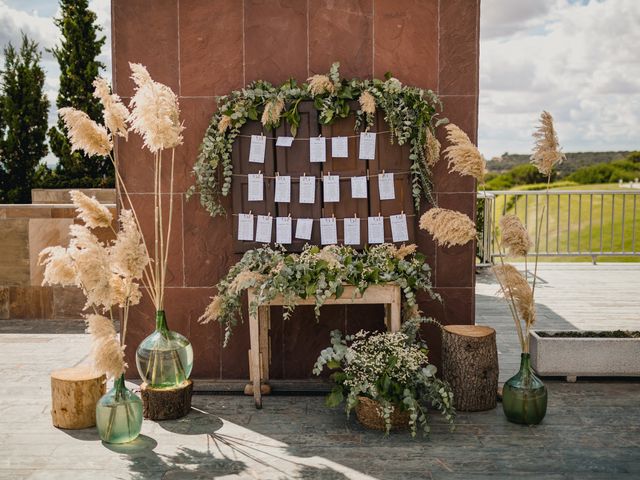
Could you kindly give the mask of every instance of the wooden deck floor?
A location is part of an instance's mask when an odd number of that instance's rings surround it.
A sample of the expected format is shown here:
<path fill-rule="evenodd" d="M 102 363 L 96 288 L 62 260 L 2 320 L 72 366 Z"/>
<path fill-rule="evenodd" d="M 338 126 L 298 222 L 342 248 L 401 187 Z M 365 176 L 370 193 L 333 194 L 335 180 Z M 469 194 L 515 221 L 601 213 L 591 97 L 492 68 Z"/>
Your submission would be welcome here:
<path fill-rule="evenodd" d="M 50 422 L 49 370 L 57 366 L 77 364 L 85 358 L 89 345 L 86 334 L 59 333 L 65 325 L 53 323 L 48 333 L 37 333 L 32 323 L 27 333 L 9 333 L 9 323 L 0 324 L 0 479 L 212 479 L 447 479 L 460 480 L 501 479 L 558 480 L 581 479 L 640 479 L 640 381 L 583 381 L 573 384 L 549 380 L 549 411 L 543 423 L 533 428 L 507 423 L 499 405 L 494 411 L 458 414 L 456 431 L 450 432 L 442 420 L 434 415 L 430 439 L 412 439 L 405 433 L 394 433 L 386 439 L 380 433 L 363 430 L 353 418 L 347 420 L 341 410 L 326 410 L 320 397 L 267 397 L 262 411 L 255 411 L 251 397 L 195 395 L 191 414 L 179 421 L 144 422 L 141 438 L 125 446 L 102 445 L 95 429 L 64 431 L 53 428 Z M 640 300 L 640 268 L 625 266 L 551 266 L 540 271 L 543 282 L 538 299 L 541 326 L 547 328 L 639 328 Z M 477 321 L 497 328 L 503 376 L 514 373 L 518 354 L 515 334 L 505 305 L 494 297 L 496 286 L 486 274 L 478 276 Z"/>

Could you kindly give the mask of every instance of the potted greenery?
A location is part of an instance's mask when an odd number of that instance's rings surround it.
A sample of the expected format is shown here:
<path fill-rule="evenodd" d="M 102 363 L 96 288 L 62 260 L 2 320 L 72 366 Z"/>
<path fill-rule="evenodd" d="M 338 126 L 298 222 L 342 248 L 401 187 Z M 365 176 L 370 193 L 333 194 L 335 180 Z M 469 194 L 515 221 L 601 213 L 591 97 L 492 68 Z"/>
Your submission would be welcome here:
<path fill-rule="evenodd" d="M 405 322 L 405 331 L 393 333 L 389 332 L 375 333 L 361 331 L 352 336 L 343 337 L 340 331 L 331 332 L 331 346 L 322 351 L 314 367 L 314 374 L 320 375 L 325 367 L 335 370 L 331 376 L 335 383 L 335 387 L 326 399 L 327 406 L 334 407 L 345 401 L 347 416 L 354 408 L 358 419 L 365 427 L 384 431 L 387 435 L 392 428 L 401 428 L 409 426 L 412 436 L 416 435 L 418 428 L 422 428 L 425 435 L 429 432 L 428 410 L 430 406 L 438 408 L 451 425 L 454 419 L 453 394 L 448 384 L 435 377 L 436 367 L 428 363 L 427 345 L 415 338 L 415 322 Z"/>

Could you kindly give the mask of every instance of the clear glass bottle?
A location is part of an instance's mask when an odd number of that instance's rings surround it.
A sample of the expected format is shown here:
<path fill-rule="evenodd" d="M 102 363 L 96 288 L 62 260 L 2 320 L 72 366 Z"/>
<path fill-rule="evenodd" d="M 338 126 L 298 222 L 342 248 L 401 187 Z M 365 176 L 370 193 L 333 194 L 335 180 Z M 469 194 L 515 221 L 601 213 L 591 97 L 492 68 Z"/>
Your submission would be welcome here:
<path fill-rule="evenodd" d="M 139 436 L 141 429 L 143 417 L 143 408 L 141 399 L 125 387 L 124 373 L 119 378 L 115 379 L 113 388 L 100 398 L 96 406 L 96 423 L 100 437 L 104 442 L 114 444 L 130 442 Z"/>
<path fill-rule="evenodd" d="M 144 339 L 138 347 L 136 353 L 136 363 L 139 374 L 143 381 L 153 388 L 172 388 L 180 384 L 189 378 L 193 365 L 193 349 L 188 339 L 182 335 L 168 329 L 164 311 L 157 311 L 156 316 L 156 330 L 149 336 Z"/>
<path fill-rule="evenodd" d="M 538 424 L 542 421 L 546 414 L 548 396 L 546 387 L 542 381 L 535 375 L 531 367 L 529 353 L 521 353 L 521 363 L 519 372 L 505 383 L 503 387 L 502 402 L 504 412 L 508 420 L 514 423 L 530 425 Z"/>

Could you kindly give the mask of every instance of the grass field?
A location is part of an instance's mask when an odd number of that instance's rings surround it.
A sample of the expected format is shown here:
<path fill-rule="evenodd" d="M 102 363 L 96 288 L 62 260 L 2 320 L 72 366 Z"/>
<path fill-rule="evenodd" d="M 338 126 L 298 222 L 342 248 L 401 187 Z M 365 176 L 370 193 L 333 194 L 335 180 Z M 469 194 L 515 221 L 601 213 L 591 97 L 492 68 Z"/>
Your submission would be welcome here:
<path fill-rule="evenodd" d="M 545 196 L 538 196 L 536 205 L 536 196 L 499 195 L 496 199 L 495 217 L 494 221 L 499 219 L 503 212 L 517 214 L 527 226 L 532 238 L 535 238 L 536 221 L 540 230 L 540 253 L 583 253 L 594 252 L 599 253 L 640 251 L 640 191 L 626 188 L 621 188 L 616 184 L 598 184 L 551 188 L 547 209 Z M 592 256 L 541 256 L 541 261 L 591 261 Z M 602 255 L 597 257 L 597 261 L 640 262 L 640 256 L 606 256 Z M 552 193 L 556 191 L 598 191 L 607 193 L 588 194 Z M 627 193 L 627 195 L 612 195 L 616 193 Z M 639 195 L 629 195 L 636 191 Z M 536 220 L 536 207 L 539 215 Z M 514 190 L 524 190 L 521 187 Z"/>

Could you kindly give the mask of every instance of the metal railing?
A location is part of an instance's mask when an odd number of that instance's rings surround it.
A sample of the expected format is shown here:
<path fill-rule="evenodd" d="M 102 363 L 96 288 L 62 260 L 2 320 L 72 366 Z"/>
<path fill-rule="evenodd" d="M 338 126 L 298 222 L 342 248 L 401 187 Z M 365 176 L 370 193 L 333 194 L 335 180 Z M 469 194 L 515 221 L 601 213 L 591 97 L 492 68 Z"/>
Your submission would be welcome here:
<path fill-rule="evenodd" d="M 536 190 L 479 191 L 479 230 L 478 254 L 483 264 L 489 264 L 499 253 L 495 236 L 495 228 L 502 216 L 508 213 L 517 215 L 527 227 L 534 244 L 531 254 L 535 254 L 537 248 L 539 256 L 590 256 L 594 264 L 598 256 L 640 256 L 636 241 L 640 236 L 640 190 L 621 191 L 616 190 Z"/>

